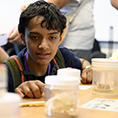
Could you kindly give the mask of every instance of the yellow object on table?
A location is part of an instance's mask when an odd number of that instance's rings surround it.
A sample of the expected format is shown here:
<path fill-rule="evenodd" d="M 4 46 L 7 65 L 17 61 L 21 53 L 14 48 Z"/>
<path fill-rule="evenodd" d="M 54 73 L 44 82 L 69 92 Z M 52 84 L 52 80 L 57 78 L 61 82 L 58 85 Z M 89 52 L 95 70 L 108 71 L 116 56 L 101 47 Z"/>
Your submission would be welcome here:
<path fill-rule="evenodd" d="M 35 107 L 44 106 L 44 101 L 37 101 L 33 102 L 30 102 L 20 103 L 20 106 L 23 107 Z"/>
<path fill-rule="evenodd" d="M 109 58 L 113 59 L 118 59 L 118 48 L 112 55 L 113 56 Z"/>

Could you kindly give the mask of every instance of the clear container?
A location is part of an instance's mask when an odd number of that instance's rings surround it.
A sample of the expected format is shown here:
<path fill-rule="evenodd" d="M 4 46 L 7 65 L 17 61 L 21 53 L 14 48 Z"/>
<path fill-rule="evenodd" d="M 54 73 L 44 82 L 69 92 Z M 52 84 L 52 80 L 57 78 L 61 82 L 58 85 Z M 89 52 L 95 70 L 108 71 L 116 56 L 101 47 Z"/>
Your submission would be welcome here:
<path fill-rule="evenodd" d="M 0 65 L 0 96 L 1 96 L 5 93 L 7 92 L 7 69 L 5 65 L 1 64 Z"/>
<path fill-rule="evenodd" d="M 14 93 L 4 93 L 0 98 L 0 118 L 21 118 L 20 115 L 20 102 L 21 98 L 18 94 Z"/>
<path fill-rule="evenodd" d="M 116 59 L 107 59 L 99 58 L 95 58 L 93 59 L 92 60 L 92 65 L 93 73 L 92 88 L 92 93 L 96 95 L 107 96 L 118 96 L 118 60 Z"/>
<path fill-rule="evenodd" d="M 46 76 L 45 81 L 46 85 L 45 86 L 45 109 L 44 111 L 47 116 L 58 117 L 74 117 L 78 116 L 79 99 L 79 79 L 77 77 L 61 76 L 51 75 L 53 76 Z"/>

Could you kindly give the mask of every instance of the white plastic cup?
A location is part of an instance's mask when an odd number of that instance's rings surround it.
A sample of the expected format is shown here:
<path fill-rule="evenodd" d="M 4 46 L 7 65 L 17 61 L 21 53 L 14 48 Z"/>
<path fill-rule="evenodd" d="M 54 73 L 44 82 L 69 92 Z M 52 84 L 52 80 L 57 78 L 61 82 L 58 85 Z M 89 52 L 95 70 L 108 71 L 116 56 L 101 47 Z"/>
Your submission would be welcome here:
<path fill-rule="evenodd" d="M 0 97 L 0 118 L 20 118 L 20 102 L 21 98 L 20 95 L 19 95 L 15 93 L 7 93 L 9 92 L 5 93 Z"/>

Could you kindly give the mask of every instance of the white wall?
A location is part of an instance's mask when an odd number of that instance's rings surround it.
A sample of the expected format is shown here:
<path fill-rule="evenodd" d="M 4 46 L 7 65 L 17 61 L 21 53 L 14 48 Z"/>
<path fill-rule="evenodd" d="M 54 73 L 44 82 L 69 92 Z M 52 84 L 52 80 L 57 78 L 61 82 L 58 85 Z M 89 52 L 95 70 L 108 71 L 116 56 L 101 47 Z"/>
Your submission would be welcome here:
<path fill-rule="evenodd" d="M 111 6 L 110 0 L 95 0 L 94 9 L 94 14 L 95 24 L 96 32 L 95 36 L 98 41 L 108 41 L 112 39 L 114 41 L 118 42 L 118 12 L 115 8 Z M 110 57 L 109 53 L 110 49 L 109 48 L 109 44 L 107 43 L 100 43 L 101 50 L 104 54 L 105 52 L 108 59 Z M 118 48 L 118 43 L 114 43 L 113 45 L 113 49 L 111 51 L 111 56 L 112 54 L 112 53 L 116 51 Z M 110 26 L 114 27 L 113 28 L 112 33 L 110 30 Z"/>
<path fill-rule="evenodd" d="M 118 41 L 118 12 L 115 8 L 111 6 L 110 0 L 95 0 L 94 9 L 94 15 L 95 23 L 96 33 L 95 37 L 100 41 L 107 41 L 112 37 L 112 38 L 114 41 Z M 110 31 L 109 27 L 112 26 L 113 26 L 113 36 L 110 36 L 111 34 L 110 35 Z"/>
<path fill-rule="evenodd" d="M 96 27 L 96 36 L 95 34 L 96 39 L 101 41 L 104 40 L 109 40 L 110 36 L 109 29 L 110 26 L 113 26 L 113 40 L 118 41 L 118 11 L 110 5 L 110 0 L 95 0 L 94 9 L 95 29 Z M 36 1 L 37 0 L 0 0 L 0 34 L 4 33 L 8 33 L 14 26 L 18 24 L 19 17 L 20 13 L 20 7 L 25 4 L 28 3 Z"/>
<path fill-rule="evenodd" d="M 25 4 L 28 3 L 36 1 L 37 0 L 0 0 L 0 34 L 9 33 L 9 32 L 12 28 L 18 24 L 20 12 L 20 7 Z"/>

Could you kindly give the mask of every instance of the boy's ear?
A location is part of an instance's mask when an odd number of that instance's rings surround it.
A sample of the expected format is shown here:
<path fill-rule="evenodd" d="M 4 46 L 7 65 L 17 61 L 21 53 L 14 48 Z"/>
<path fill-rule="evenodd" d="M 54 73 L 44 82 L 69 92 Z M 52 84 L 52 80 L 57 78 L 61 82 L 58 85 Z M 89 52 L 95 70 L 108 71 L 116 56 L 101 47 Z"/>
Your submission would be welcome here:
<path fill-rule="evenodd" d="M 23 46 L 24 45 L 26 45 L 25 38 L 23 34 L 21 32 L 20 34 Z"/>
<path fill-rule="evenodd" d="M 62 34 L 60 37 L 60 41 L 59 45 L 62 43 L 63 39 Z"/>

